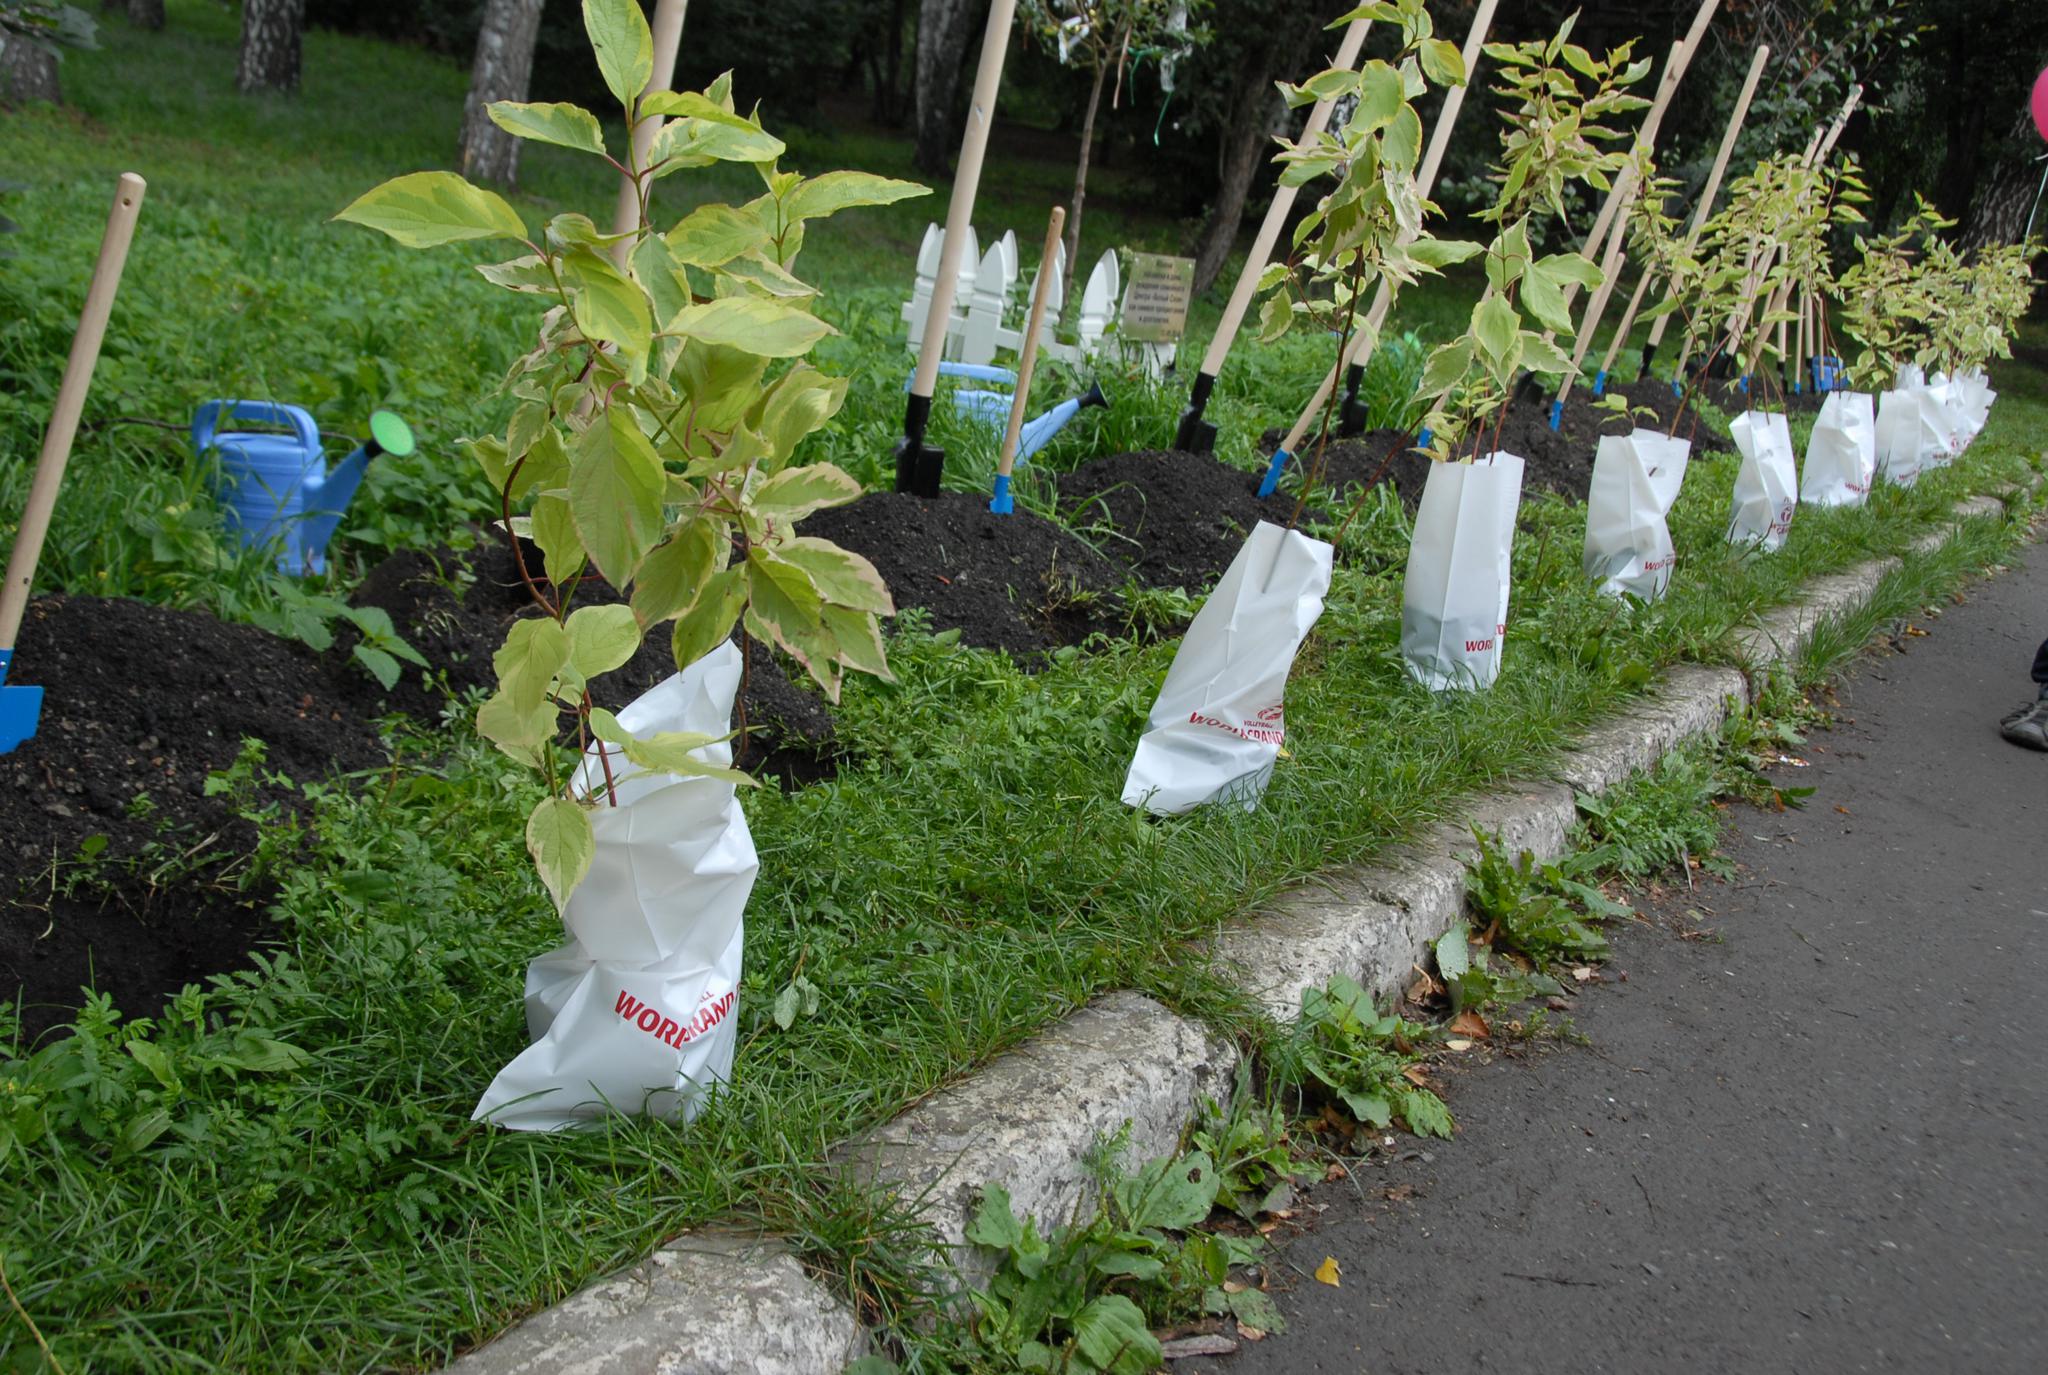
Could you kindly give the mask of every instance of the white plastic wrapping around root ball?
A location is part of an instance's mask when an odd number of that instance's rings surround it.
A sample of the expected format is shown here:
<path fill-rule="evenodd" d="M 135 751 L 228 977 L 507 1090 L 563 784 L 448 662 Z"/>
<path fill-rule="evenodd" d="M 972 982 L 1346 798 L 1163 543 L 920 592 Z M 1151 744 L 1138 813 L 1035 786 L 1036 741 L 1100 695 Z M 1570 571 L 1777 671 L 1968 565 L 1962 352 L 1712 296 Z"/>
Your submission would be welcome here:
<path fill-rule="evenodd" d="M 1432 463 L 1416 516 L 1404 582 L 1401 650 L 1410 673 L 1431 691 L 1490 688 L 1500 670 L 1511 587 L 1511 552 L 1524 471 L 1522 458 L 1496 451 L 1476 463 Z"/>
<path fill-rule="evenodd" d="M 1823 508 L 1857 506 L 1866 503 L 1877 470 L 1877 435 L 1873 396 L 1864 393 L 1833 391 L 1824 400 L 1810 436 L 1801 477 L 1799 499 L 1802 504 Z"/>
<path fill-rule="evenodd" d="M 1787 417 L 1781 412 L 1745 411 L 1730 424 L 1731 435 L 1743 457 L 1734 488 L 1727 540 L 1765 554 L 1782 547 L 1796 512 L 1797 473 Z"/>
<path fill-rule="evenodd" d="M 1256 808 L 1268 783 L 1285 734 L 1284 692 L 1293 661 L 1321 612 L 1332 574 L 1333 548 L 1329 543 L 1262 521 L 1257 524 L 1186 631 L 1141 736 L 1122 792 L 1123 803 L 1160 815 L 1178 814 L 1212 801 Z"/>
<path fill-rule="evenodd" d="M 1682 485 L 1689 458 L 1690 442 L 1638 427 L 1630 435 L 1599 437 L 1587 505 L 1587 527 L 1583 558 L 1585 572 L 1607 596 L 1631 595 L 1650 602 L 1665 595 L 1675 563 L 1675 549 L 1666 518 Z"/>
<path fill-rule="evenodd" d="M 1950 434 L 1940 404 L 1930 395 L 1915 373 L 1910 379 L 1902 375 L 1900 387 L 1885 392 L 1879 397 L 1875 428 L 1878 474 L 1885 480 L 1906 488 L 1914 485 L 1921 473 L 1944 462 Z"/>
<path fill-rule="evenodd" d="M 561 915 L 570 940 L 528 966 L 525 1009 L 531 1045 L 500 1071 L 479 1102 L 473 1117 L 518 1130 L 558 1130 L 614 1112 L 687 1119 L 700 1109 L 713 1086 L 730 1077 L 736 1031 L 745 906 L 758 870 L 758 857 L 732 783 L 633 769 L 614 750 L 610 760 L 617 804 L 590 810 L 597 852 L 588 874 L 572 893 Z M 741 674 L 741 652 L 729 642 L 636 699 L 617 715 L 622 726 L 638 738 L 669 732 L 726 733 Z M 594 751 L 580 765 L 573 785 L 580 797 L 602 793 L 603 771 Z M 731 745 L 720 741 L 697 752 L 708 763 L 730 765 Z"/>
<path fill-rule="evenodd" d="M 1982 369 L 1967 369 L 1950 380 L 1950 402 L 1960 424 L 1960 450 L 1966 450 L 1981 432 L 1988 420 L 1988 413 L 1997 396 Z"/>

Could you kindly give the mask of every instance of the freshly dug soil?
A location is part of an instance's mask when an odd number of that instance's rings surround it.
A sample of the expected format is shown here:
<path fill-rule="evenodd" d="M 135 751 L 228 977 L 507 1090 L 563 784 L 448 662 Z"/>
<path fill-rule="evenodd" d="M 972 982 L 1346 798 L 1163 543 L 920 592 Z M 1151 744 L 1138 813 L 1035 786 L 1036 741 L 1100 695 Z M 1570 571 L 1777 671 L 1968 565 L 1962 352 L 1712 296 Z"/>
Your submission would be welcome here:
<path fill-rule="evenodd" d="M 501 539 L 487 539 L 472 551 L 409 551 L 395 554 L 370 571 L 352 598 L 354 605 L 378 607 L 390 615 L 400 635 L 430 662 L 435 685 L 410 664 L 389 692 L 347 664 L 354 634 L 340 635 L 329 655 L 331 671 L 352 686 L 359 708 L 369 714 L 398 711 L 426 720 L 436 719 L 449 693 L 460 694 L 496 683 L 492 659 L 514 618 L 538 613 L 519 578 L 513 554 Z M 821 697 L 792 683 L 777 655 L 757 645 L 753 648 L 745 694 L 749 744 L 738 764 L 794 784 L 828 776 L 834 769 L 833 721 Z M 591 681 L 596 704 L 616 710 L 677 671 L 667 637 L 655 634 L 625 666 Z M 610 587 L 594 577 L 577 590 L 577 604 L 598 605 L 621 600 Z M 540 569 L 539 553 L 527 547 L 528 569 Z"/>
<path fill-rule="evenodd" d="M 1193 593 L 1206 589 L 1230 565 L 1251 529 L 1262 519 L 1285 524 L 1295 508 L 1294 495 L 1284 492 L 1263 501 L 1257 495 L 1260 476 L 1225 464 L 1209 455 L 1174 451 L 1141 451 L 1096 458 L 1057 479 L 1060 512 L 1080 526 L 1106 522 L 1115 537 L 1105 546 L 1113 556 L 1128 563 L 1139 581 L 1149 586 L 1180 586 Z"/>
<path fill-rule="evenodd" d="M 1050 650 L 1078 643 L 1094 631 L 1118 626 L 1114 592 L 1124 581 L 1117 566 L 1064 527 L 1020 509 L 1007 517 L 989 513 L 985 496 L 947 491 L 934 500 L 896 492 L 875 492 L 847 506 L 820 511 L 804 520 L 803 534 L 826 538 L 871 560 L 882 575 L 897 606 L 927 608 L 934 630 L 959 629 L 962 644 L 1005 651 L 1022 664 L 1041 659 Z"/>
<path fill-rule="evenodd" d="M 19 1000 L 30 1036 L 68 1019 L 80 986 L 91 982 L 129 1016 L 154 1015 L 180 986 L 239 964 L 264 937 L 266 890 L 236 888 L 257 835 L 238 810 L 249 801 L 304 816 L 303 798 L 295 790 L 257 783 L 251 799 L 204 795 L 207 776 L 233 766 L 246 736 L 267 745 L 263 769 L 303 782 L 384 762 L 375 732 L 343 698 L 310 652 L 252 627 L 221 623 L 210 615 L 115 599 L 51 597 L 31 602 L 20 636 L 14 679 L 46 689 L 38 735 L 0 760 L 0 1000 Z"/>

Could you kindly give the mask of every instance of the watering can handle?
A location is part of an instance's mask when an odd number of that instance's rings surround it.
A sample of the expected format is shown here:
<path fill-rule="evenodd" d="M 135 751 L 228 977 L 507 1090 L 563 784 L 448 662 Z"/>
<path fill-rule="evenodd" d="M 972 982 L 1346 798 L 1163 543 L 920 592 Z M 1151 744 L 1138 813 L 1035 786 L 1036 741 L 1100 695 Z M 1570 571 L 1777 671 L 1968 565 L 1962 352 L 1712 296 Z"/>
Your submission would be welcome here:
<path fill-rule="evenodd" d="M 303 447 L 310 453 L 319 452 L 321 442 L 318 426 L 310 414 L 302 408 L 279 403 L 243 400 L 217 400 L 204 403 L 195 414 L 192 429 L 192 440 L 195 452 L 203 454 L 213 445 L 216 429 L 221 420 L 244 419 L 291 427 Z"/>

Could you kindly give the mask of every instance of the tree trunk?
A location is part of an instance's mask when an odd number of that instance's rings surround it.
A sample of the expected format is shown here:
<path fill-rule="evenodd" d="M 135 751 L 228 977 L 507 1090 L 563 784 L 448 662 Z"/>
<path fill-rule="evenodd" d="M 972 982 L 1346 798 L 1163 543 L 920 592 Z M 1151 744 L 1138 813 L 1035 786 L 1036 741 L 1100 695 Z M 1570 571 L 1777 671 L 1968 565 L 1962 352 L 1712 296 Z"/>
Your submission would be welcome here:
<path fill-rule="evenodd" d="M 892 0 L 890 21 L 884 42 L 884 54 L 881 96 L 877 103 L 878 122 L 894 127 L 900 125 L 902 114 L 900 83 L 904 0 Z"/>
<path fill-rule="evenodd" d="M 491 122 L 486 107 L 497 100 L 522 101 L 527 97 L 543 0 L 488 0 L 478 36 L 470 84 L 463 111 L 458 160 L 461 172 L 470 179 L 509 185 L 516 183 L 520 141 Z"/>
<path fill-rule="evenodd" d="M 16 103 L 39 101 L 62 104 L 62 96 L 57 57 L 39 45 L 19 36 L 0 32 L 0 98 Z"/>
<path fill-rule="evenodd" d="M 1066 253 L 1070 280 L 1080 280 L 1079 243 L 1086 180 L 1089 168 L 1095 123 L 1101 94 L 1108 69 L 1107 61 L 1095 69 L 1089 98 L 1085 109 L 1075 181 L 1066 230 Z"/>
<path fill-rule="evenodd" d="M 1277 78 L 1306 78 L 1309 52 L 1322 33 L 1311 10 L 1285 32 L 1273 34 L 1273 40 L 1245 58 L 1231 89 L 1228 122 L 1219 139 L 1218 187 L 1191 249 L 1196 262 L 1194 289 L 1197 294 L 1207 291 L 1225 267 L 1239 235 L 1251 192 L 1262 169 L 1270 165 L 1272 138 L 1289 126 L 1289 110 L 1273 84 Z"/>
<path fill-rule="evenodd" d="M 127 17 L 134 26 L 147 30 L 160 31 L 166 26 L 165 0 L 127 0 L 126 9 Z"/>
<path fill-rule="evenodd" d="M 952 155 L 960 140 L 961 124 L 955 113 L 959 80 L 978 7 L 970 0 L 920 0 L 915 69 L 915 104 L 916 132 L 913 163 L 920 172 L 942 177 L 948 174 Z"/>
<path fill-rule="evenodd" d="M 1968 217 L 1961 224 L 1960 243 L 1967 248 L 2019 242 L 2042 181 L 2042 171 L 2048 164 L 2036 159 L 2044 149 L 2036 133 L 2029 110 L 2021 107 L 1981 186 L 1981 190 Z M 2036 217 L 2035 234 L 2042 233 L 2043 218 Z"/>
<path fill-rule="evenodd" d="M 236 83 L 241 92 L 269 91 L 292 92 L 300 85 L 302 61 L 302 35 L 306 0 L 243 0 L 242 32 Z"/>

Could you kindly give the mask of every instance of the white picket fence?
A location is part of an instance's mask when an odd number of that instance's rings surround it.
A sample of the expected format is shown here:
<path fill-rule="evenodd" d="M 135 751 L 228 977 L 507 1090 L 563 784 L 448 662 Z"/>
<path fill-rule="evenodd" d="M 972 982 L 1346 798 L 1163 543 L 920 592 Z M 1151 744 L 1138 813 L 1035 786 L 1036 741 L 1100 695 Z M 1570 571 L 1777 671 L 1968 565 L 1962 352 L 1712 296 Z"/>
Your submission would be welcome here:
<path fill-rule="evenodd" d="M 991 364 L 999 351 L 1019 352 L 1037 275 L 1020 289 L 1016 235 L 1008 231 L 982 254 L 970 225 L 942 354 L 947 360 L 977 365 Z M 1063 344 L 1055 336 L 1054 323 L 1064 314 L 1067 274 L 1064 245 L 1059 246 L 1050 264 L 1039 267 L 1052 273 L 1047 313 L 1040 332 L 1040 352 L 1076 365 L 1110 352 L 1133 360 L 1155 377 L 1173 364 L 1176 346 L 1127 343 L 1110 331 L 1120 314 L 1123 285 L 1117 252 L 1107 250 L 1095 265 L 1083 290 L 1076 324 L 1077 344 Z M 945 231 L 929 223 L 920 247 L 910 299 L 900 309 L 911 351 L 921 348 L 942 252 Z"/>

